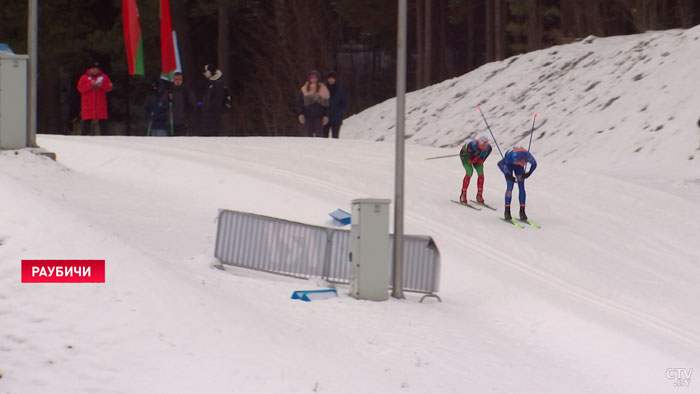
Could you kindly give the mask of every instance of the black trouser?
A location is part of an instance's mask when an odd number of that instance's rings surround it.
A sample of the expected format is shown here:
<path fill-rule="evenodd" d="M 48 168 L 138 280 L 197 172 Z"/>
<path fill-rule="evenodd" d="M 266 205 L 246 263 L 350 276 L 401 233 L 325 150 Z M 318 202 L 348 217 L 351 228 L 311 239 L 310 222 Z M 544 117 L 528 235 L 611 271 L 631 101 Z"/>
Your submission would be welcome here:
<path fill-rule="evenodd" d="M 82 120 L 81 123 L 81 135 L 86 136 L 86 135 L 90 135 L 91 127 L 93 120 L 87 119 L 89 120 Z M 106 135 L 107 133 L 107 120 L 105 119 L 99 119 L 98 122 L 100 133 L 98 134 L 102 135 Z"/>
<path fill-rule="evenodd" d="M 322 137 L 324 132 L 324 126 L 323 128 L 322 118 L 318 117 L 306 117 L 304 125 L 305 137 Z"/>
<path fill-rule="evenodd" d="M 330 130 L 332 134 L 332 138 L 339 138 L 339 134 L 341 125 L 340 124 L 332 125 L 328 124 L 324 126 L 323 135 L 324 138 L 328 138 L 329 134 L 329 130 Z"/>

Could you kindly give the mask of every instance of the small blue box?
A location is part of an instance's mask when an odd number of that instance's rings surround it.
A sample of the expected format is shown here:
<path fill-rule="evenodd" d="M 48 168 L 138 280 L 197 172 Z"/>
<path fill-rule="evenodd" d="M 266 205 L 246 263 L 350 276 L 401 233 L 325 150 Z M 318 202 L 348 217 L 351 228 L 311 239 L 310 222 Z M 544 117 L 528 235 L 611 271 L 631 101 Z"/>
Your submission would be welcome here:
<path fill-rule="evenodd" d="M 340 222 L 345 225 L 350 224 L 351 222 L 351 213 L 345 211 L 341 209 L 337 209 L 337 210 L 328 214 L 334 219 Z"/>
<path fill-rule="evenodd" d="M 338 297 L 336 289 L 324 289 L 322 290 L 302 290 L 294 291 L 292 295 L 291 299 L 299 299 L 303 301 L 311 301 L 316 299 L 320 299 L 333 298 Z"/>
<path fill-rule="evenodd" d="M 12 50 L 9 45 L 4 43 L 0 43 L 0 54 L 7 54 L 11 55 L 15 54 Z"/>

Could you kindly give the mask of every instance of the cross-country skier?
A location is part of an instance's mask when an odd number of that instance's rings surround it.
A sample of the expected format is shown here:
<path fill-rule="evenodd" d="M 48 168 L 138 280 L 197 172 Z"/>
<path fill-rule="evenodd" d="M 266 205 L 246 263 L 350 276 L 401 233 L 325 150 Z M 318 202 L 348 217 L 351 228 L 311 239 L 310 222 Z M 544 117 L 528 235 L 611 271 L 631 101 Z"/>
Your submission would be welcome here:
<path fill-rule="evenodd" d="M 499 168 L 504 174 L 506 179 L 507 185 L 505 196 L 505 208 L 504 217 L 507 221 L 512 219 L 510 208 L 512 193 L 514 187 L 514 183 L 518 182 L 520 207 L 519 216 L 521 220 L 527 220 L 527 216 L 525 212 L 526 194 L 524 180 L 533 173 L 537 166 L 535 158 L 525 148 L 519 147 L 514 147 L 506 152 L 503 159 L 497 163 Z M 525 168 L 527 163 L 530 163 L 530 169 L 526 173 Z"/>
<path fill-rule="evenodd" d="M 478 203 L 485 203 L 482 195 L 484 182 L 483 165 L 490 154 L 492 150 L 487 137 L 482 136 L 469 142 L 465 143 L 460 152 L 460 158 L 463 166 L 466 172 L 463 181 L 460 198 L 460 203 L 467 203 L 467 190 L 475 168 L 478 174 L 477 185 L 477 194 L 476 199 Z"/>

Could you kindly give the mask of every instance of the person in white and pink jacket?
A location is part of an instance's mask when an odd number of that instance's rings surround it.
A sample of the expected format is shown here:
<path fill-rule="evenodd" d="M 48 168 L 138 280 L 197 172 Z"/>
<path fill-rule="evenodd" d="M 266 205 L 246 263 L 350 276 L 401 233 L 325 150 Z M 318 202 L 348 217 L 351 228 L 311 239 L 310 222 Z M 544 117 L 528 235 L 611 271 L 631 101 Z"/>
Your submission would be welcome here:
<path fill-rule="evenodd" d="M 328 122 L 328 115 L 330 100 L 330 92 L 326 86 L 321 81 L 321 75 L 318 71 L 314 70 L 310 72 L 307 80 L 298 93 L 295 104 L 295 110 L 299 121 L 304 127 L 306 137 L 323 137 L 324 133 L 324 127 Z"/>

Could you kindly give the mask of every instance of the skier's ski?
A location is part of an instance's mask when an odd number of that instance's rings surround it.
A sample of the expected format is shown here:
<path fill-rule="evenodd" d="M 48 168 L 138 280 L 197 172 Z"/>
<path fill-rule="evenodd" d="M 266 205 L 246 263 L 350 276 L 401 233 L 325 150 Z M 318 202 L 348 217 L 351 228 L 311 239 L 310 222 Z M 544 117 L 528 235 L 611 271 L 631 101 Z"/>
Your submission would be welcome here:
<path fill-rule="evenodd" d="M 471 208 L 475 210 L 480 211 L 481 209 L 474 206 L 470 204 L 466 203 L 462 203 L 458 201 L 454 200 L 450 200 L 451 202 L 467 207 Z"/>
<path fill-rule="evenodd" d="M 511 224 L 515 226 L 520 228 L 524 228 L 524 226 L 512 219 L 509 220 L 504 218 L 505 217 L 499 217 L 499 219 Z"/>
<path fill-rule="evenodd" d="M 471 200 L 469 201 L 477 205 L 486 207 L 487 208 L 496 211 L 496 208 L 492 207 L 493 206 L 488 205 L 485 203 L 478 203 L 480 202 L 473 200 Z"/>
<path fill-rule="evenodd" d="M 542 227 L 529 220 L 524 220 L 518 219 L 518 221 L 529 225 L 536 228 L 540 228 Z"/>

